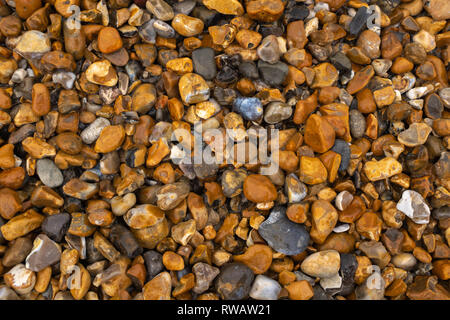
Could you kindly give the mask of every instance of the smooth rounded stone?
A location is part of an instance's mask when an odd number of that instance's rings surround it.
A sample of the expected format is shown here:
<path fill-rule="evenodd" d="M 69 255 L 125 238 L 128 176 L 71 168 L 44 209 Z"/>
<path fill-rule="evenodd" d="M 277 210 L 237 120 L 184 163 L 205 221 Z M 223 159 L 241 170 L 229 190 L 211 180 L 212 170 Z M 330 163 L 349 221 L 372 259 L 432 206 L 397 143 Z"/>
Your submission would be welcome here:
<path fill-rule="evenodd" d="M 239 71 L 244 77 L 252 79 L 257 79 L 259 76 L 258 69 L 255 63 L 251 61 L 245 61 L 239 64 Z"/>
<path fill-rule="evenodd" d="M 252 299 L 259 300 L 277 300 L 279 294 L 281 290 L 281 286 L 278 282 L 264 275 L 257 275 L 254 281 L 250 291 L 249 295 Z"/>
<path fill-rule="evenodd" d="M 55 188 L 60 186 L 63 184 L 64 180 L 62 173 L 52 160 L 44 158 L 37 160 L 36 165 L 36 171 L 39 178 L 43 184 L 51 188 Z"/>
<path fill-rule="evenodd" d="M 215 60 L 215 54 L 213 49 L 208 47 L 204 47 L 206 48 L 201 48 L 197 49 L 192 52 L 192 60 L 194 68 L 195 73 L 199 74 L 206 80 L 212 80 L 216 77 L 217 71 Z"/>
<path fill-rule="evenodd" d="M 122 196 L 117 196 L 111 199 L 110 203 L 112 212 L 117 216 L 122 216 L 127 213 L 127 211 L 133 207 L 136 203 L 136 195 L 133 193 L 127 193 L 126 195 Z"/>
<path fill-rule="evenodd" d="M 339 294 L 345 296 L 353 292 L 354 288 L 354 279 L 356 271 L 358 267 L 358 263 L 354 254 L 340 253 L 340 268 L 339 273 L 342 278 L 342 285 L 340 291 L 339 289 Z"/>
<path fill-rule="evenodd" d="M 49 36 L 46 34 L 36 30 L 31 30 L 23 33 L 20 37 L 17 44 L 14 49 L 18 53 L 22 56 L 29 59 L 35 59 L 40 58 L 47 52 L 51 51 L 51 42 Z"/>
<path fill-rule="evenodd" d="M 342 284 L 342 279 L 340 275 L 339 274 L 335 274 L 334 276 L 327 278 L 321 278 L 320 281 L 320 285 L 324 290 L 328 290 L 337 289 L 341 288 Z"/>
<path fill-rule="evenodd" d="M 402 194 L 401 200 L 397 203 L 396 208 L 402 212 L 416 223 L 419 224 L 428 224 L 430 216 L 430 208 L 429 208 L 421 194 L 415 191 L 411 190 L 405 190 Z"/>
<path fill-rule="evenodd" d="M 143 257 L 145 262 L 148 278 L 149 280 L 153 278 L 158 274 L 164 269 L 164 266 L 162 260 L 162 255 L 156 251 L 152 250 L 147 250 L 143 255 Z"/>
<path fill-rule="evenodd" d="M 351 153 L 349 144 L 345 141 L 340 139 L 336 139 L 334 145 L 331 149 L 333 151 L 341 155 L 341 160 L 339 168 L 339 171 L 344 171 L 348 168 L 350 161 L 350 157 Z"/>
<path fill-rule="evenodd" d="M 60 213 L 58 214 L 50 215 L 46 217 L 42 223 L 41 228 L 42 232 L 46 234 L 50 239 L 56 242 L 61 242 L 66 233 L 69 228 L 71 220 L 71 215 L 68 213 Z"/>
<path fill-rule="evenodd" d="M 382 276 L 379 272 L 374 272 L 366 279 L 364 283 L 356 288 L 355 293 L 357 300 L 384 300 L 385 285 L 385 281 Z"/>
<path fill-rule="evenodd" d="M 353 138 L 358 139 L 363 137 L 365 133 L 366 129 L 366 120 L 362 113 L 359 110 L 355 109 L 351 109 L 349 113 L 349 122 L 351 134 Z"/>
<path fill-rule="evenodd" d="M 82 140 L 85 144 L 91 144 L 97 140 L 100 135 L 101 131 L 106 127 L 110 126 L 111 124 L 109 120 L 105 118 L 101 117 L 100 117 L 95 120 L 80 133 L 80 136 Z"/>
<path fill-rule="evenodd" d="M 188 195 L 190 191 L 190 186 L 187 182 L 180 182 L 182 181 L 171 184 L 167 184 L 158 190 L 156 197 L 157 197 L 157 203 L 158 207 L 162 210 L 169 210 L 173 209 L 181 203 Z"/>
<path fill-rule="evenodd" d="M 392 257 L 391 262 L 397 267 L 406 270 L 411 270 L 417 263 L 417 261 L 413 254 L 404 252 L 396 255 Z"/>
<path fill-rule="evenodd" d="M 294 173 L 290 173 L 292 174 L 287 175 L 285 179 L 284 189 L 286 194 L 288 198 L 289 203 L 297 203 L 301 202 L 306 196 L 307 194 L 307 188 L 305 184 L 299 180 L 299 179 Z"/>
<path fill-rule="evenodd" d="M 153 24 L 153 27 L 156 32 L 160 37 L 167 38 L 174 38 L 176 35 L 176 33 L 174 29 L 167 23 L 163 21 L 159 20 L 155 20 Z"/>
<path fill-rule="evenodd" d="M 141 254 L 143 250 L 136 239 L 133 234 L 129 229 L 122 225 L 118 224 L 114 224 L 111 229 L 110 235 L 109 236 L 111 241 L 116 248 L 124 255 L 131 259 L 133 259 L 137 256 Z"/>
<path fill-rule="evenodd" d="M 47 267 L 59 261 L 61 257 L 61 249 L 60 245 L 50 239 L 47 235 L 43 234 L 39 234 L 35 239 L 33 243 L 33 248 L 29 255 L 27 256 L 26 261 L 26 268 L 33 271 L 38 272 Z"/>
<path fill-rule="evenodd" d="M 248 298 L 254 278 L 253 272 L 250 268 L 245 265 L 241 263 L 231 263 L 226 265 L 221 268 L 220 273 L 215 282 L 215 288 L 220 297 L 224 300 L 243 300 Z"/>
<path fill-rule="evenodd" d="M 335 250 L 327 250 L 314 253 L 308 256 L 303 261 L 301 265 L 301 270 L 308 275 L 315 277 L 324 278 L 329 278 L 335 275 L 339 271 L 340 265 L 340 254 Z"/>
<path fill-rule="evenodd" d="M 273 64 L 268 63 L 260 60 L 258 62 L 258 69 L 264 82 L 271 86 L 277 86 L 281 85 L 286 78 L 289 70 L 288 66 L 284 63 L 279 61 Z"/>
<path fill-rule="evenodd" d="M 261 102 L 258 98 L 254 97 L 239 97 L 234 100 L 233 106 L 233 110 L 238 113 L 246 120 L 253 121 L 257 121 L 262 117 L 263 113 L 263 107 Z"/>
<path fill-rule="evenodd" d="M 290 118 L 293 112 L 293 108 L 287 104 L 282 102 L 276 101 L 275 101 L 268 104 L 265 110 L 264 119 L 265 122 L 271 124 L 275 124 L 281 122 Z"/>
<path fill-rule="evenodd" d="M 22 237 L 15 240 L 6 250 L 3 257 L 1 262 L 4 267 L 12 267 L 18 264 L 23 262 L 27 256 L 31 251 L 33 246 L 31 240 L 25 237 Z"/>
<path fill-rule="evenodd" d="M 191 290 L 195 293 L 200 294 L 208 290 L 215 278 L 219 275 L 220 271 L 219 269 L 208 264 L 202 262 L 198 262 L 192 267 L 192 271 L 195 276 L 195 287 Z"/>
<path fill-rule="evenodd" d="M 0 285 L 0 299 L 1 301 L 6 300 L 21 300 L 14 290 L 5 285 Z"/>
<path fill-rule="evenodd" d="M 264 38 L 259 46 L 256 51 L 259 58 L 263 61 L 267 62 L 271 64 L 275 63 L 280 60 L 281 53 L 278 42 L 277 37 L 274 35 L 269 35 Z"/>
<path fill-rule="evenodd" d="M 288 255 L 295 255 L 304 251 L 308 245 L 310 237 L 304 226 L 293 222 L 288 219 L 286 215 L 286 208 L 282 207 L 275 207 L 268 218 L 259 226 L 258 232 L 263 239 L 268 243 L 271 248 L 278 252 Z"/>

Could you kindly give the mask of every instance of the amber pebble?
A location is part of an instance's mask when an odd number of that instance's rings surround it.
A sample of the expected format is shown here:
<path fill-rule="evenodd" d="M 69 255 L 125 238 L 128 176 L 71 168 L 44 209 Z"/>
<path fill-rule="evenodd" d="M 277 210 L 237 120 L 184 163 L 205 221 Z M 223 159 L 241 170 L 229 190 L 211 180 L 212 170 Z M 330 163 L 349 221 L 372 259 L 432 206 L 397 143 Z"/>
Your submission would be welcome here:
<path fill-rule="evenodd" d="M 307 203 L 295 203 L 289 205 L 286 211 L 286 215 L 288 219 L 296 223 L 304 223 L 307 219 L 307 213 L 309 209 L 309 204 Z"/>
<path fill-rule="evenodd" d="M 269 268 L 272 262 L 272 252 L 271 248 L 266 245 L 258 244 L 254 244 L 256 245 L 249 246 L 244 254 L 234 256 L 233 259 L 236 261 L 241 262 L 248 266 L 256 274 L 262 274 L 266 272 Z"/>
<path fill-rule="evenodd" d="M 22 210 L 22 202 L 17 192 L 11 189 L 7 188 L 3 188 L 1 189 L 0 190 L 0 215 L 5 219 L 10 219 L 18 212 Z"/>
<path fill-rule="evenodd" d="M 116 28 L 110 27 L 105 27 L 100 30 L 100 31 L 98 35 L 98 47 L 101 52 L 105 54 L 109 54 L 114 52 L 122 48 L 123 43 L 119 33 Z"/>
<path fill-rule="evenodd" d="M 276 188 L 270 180 L 270 179 L 265 176 L 257 174 L 253 174 L 246 177 L 244 181 L 243 188 L 244 194 L 248 200 L 258 203 L 263 203 L 272 201 L 276 200 L 277 196 Z"/>
<path fill-rule="evenodd" d="M 191 37 L 201 33 L 203 31 L 204 25 L 203 21 L 197 18 L 192 17 L 181 13 L 179 13 L 173 18 L 172 22 L 172 26 L 175 30 L 177 32 L 181 35 L 185 37 Z"/>
<path fill-rule="evenodd" d="M 246 8 L 247 13 L 251 19 L 252 19 L 264 22 L 273 22 L 279 19 L 282 14 L 284 9 L 284 3 L 280 0 L 252 0 L 247 3 Z"/>
<path fill-rule="evenodd" d="M 300 159 L 299 177 L 301 181 L 307 184 L 312 184 L 310 185 L 319 184 L 325 182 L 327 178 L 327 170 L 319 158 L 310 157 L 306 156 L 302 156 Z"/>
<path fill-rule="evenodd" d="M 306 280 L 298 280 L 300 281 L 295 281 L 289 284 L 285 287 L 287 290 L 289 294 L 289 299 L 294 300 L 307 300 L 311 299 L 314 295 L 314 292 L 312 288 L 310 283 Z"/>
<path fill-rule="evenodd" d="M 30 16 L 38 9 L 42 7 L 42 5 L 41 0 L 15 0 L 15 5 L 16 11 L 19 17 L 23 19 L 27 19 Z"/>
<path fill-rule="evenodd" d="M 101 153 L 106 153 L 111 152 L 115 150 L 121 146 L 125 138 L 125 131 L 122 125 L 116 125 L 114 126 L 107 126 L 101 131 L 100 135 L 95 144 L 94 151 Z"/>
<path fill-rule="evenodd" d="M 309 145 L 315 152 L 321 153 L 325 152 L 331 148 L 334 144 L 335 138 L 335 133 L 334 129 L 327 120 L 323 117 L 313 114 L 308 119 L 306 123 L 305 131 L 304 135 L 305 143 Z"/>
<path fill-rule="evenodd" d="M 355 73 L 354 77 L 349 82 L 346 89 L 349 94 L 354 94 L 358 92 L 364 88 L 369 82 L 372 77 L 373 77 L 375 73 L 373 68 L 370 64 L 369 66 L 367 66 Z"/>
<path fill-rule="evenodd" d="M 338 215 L 337 211 L 328 201 L 322 200 L 315 200 L 311 207 L 312 227 L 310 233 L 311 239 L 315 242 L 320 244 L 324 243 L 324 242 L 335 226 L 338 220 Z"/>
<path fill-rule="evenodd" d="M 182 257 L 174 252 L 170 251 L 167 251 L 163 254 L 162 261 L 167 270 L 179 271 L 184 269 L 184 261 Z"/>

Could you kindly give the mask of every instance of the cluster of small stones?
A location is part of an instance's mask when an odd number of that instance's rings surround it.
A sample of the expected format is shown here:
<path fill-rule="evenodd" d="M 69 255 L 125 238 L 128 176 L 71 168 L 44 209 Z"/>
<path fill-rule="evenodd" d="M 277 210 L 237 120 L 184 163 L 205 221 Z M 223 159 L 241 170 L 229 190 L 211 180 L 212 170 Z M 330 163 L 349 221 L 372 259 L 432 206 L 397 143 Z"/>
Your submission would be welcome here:
<path fill-rule="evenodd" d="M 448 66 L 450 58 L 450 0 L 107 0 L 0 0 L 0 299 L 64 300 L 243 299 L 373 299 L 450 299 L 450 95 Z M 175 162 L 177 146 L 170 137 L 179 127 L 194 133 L 194 124 L 201 124 L 204 140 L 217 153 L 210 130 L 261 128 L 279 130 L 279 170 L 270 176 L 261 175 L 262 164 L 239 164 L 229 158 L 222 164 L 191 164 Z M 238 143 L 249 143 L 246 134 L 234 136 Z"/>

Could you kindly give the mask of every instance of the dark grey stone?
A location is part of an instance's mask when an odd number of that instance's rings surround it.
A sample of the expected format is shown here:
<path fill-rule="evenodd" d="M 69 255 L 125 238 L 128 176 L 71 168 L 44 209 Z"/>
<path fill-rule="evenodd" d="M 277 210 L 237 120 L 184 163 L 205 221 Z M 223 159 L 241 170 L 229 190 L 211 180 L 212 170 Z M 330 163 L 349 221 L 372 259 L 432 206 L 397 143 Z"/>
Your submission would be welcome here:
<path fill-rule="evenodd" d="M 304 226 L 293 222 L 288 219 L 285 214 L 286 208 L 282 207 L 275 207 L 268 218 L 260 225 L 258 232 L 261 236 L 269 245 L 272 248 L 276 251 L 288 255 L 296 255 L 304 251 L 308 245 L 310 239 L 309 235 Z"/>
<path fill-rule="evenodd" d="M 201 48 L 197 49 L 192 52 L 192 57 L 193 65 L 195 73 L 199 74 L 206 80 L 211 80 L 215 78 L 217 73 L 217 70 L 214 58 L 215 54 L 213 48 Z"/>

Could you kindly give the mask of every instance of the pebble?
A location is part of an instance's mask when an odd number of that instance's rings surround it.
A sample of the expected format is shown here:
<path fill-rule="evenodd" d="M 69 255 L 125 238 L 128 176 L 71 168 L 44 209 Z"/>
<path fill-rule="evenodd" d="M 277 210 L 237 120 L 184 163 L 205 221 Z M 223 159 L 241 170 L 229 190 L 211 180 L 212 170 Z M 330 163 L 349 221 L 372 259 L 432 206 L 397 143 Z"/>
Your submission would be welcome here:
<path fill-rule="evenodd" d="M 290 174 L 285 177 L 285 193 L 287 194 L 289 203 L 298 203 L 300 202 L 306 197 L 307 193 L 307 188 L 305 184 L 301 182 L 297 176 L 293 173 Z"/>
<path fill-rule="evenodd" d="M 314 292 L 312 287 L 310 283 L 308 281 L 304 280 L 299 280 L 301 281 L 295 281 L 289 284 L 285 287 L 287 290 L 289 295 L 289 299 L 294 300 L 309 300 L 314 296 Z"/>
<path fill-rule="evenodd" d="M 249 98 L 245 97 L 239 97 L 234 100 L 233 105 L 233 110 L 242 115 L 245 120 L 254 121 L 258 121 L 262 117 L 263 113 L 263 107 L 261 102 L 258 98 L 254 97 Z"/>
<path fill-rule="evenodd" d="M 245 178 L 243 186 L 243 190 L 244 194 L 248 200 L 254 202 L 259 203 L 263 203 L 272 201 L 276 201 L 277 195 L 276 188 L 268 177 L 262 175 L 252 174 Z"/>
<path fill-rule="evenodd" d="M 326 181 L 328 175 L 327 170 L 322 162 L 319 158 L 310 157 L 306 156 L 302 156 L 300 159 L 299 177 L 301 181 L 305 183 L 310 185 L 314 185 L 322 183 Z"/>
<path fill-rule="evenodd" d="M 243 263 L 249 267 L 253 272 L 255 274 L 264 274 L 269 268 L 272 262 L 272 251 L 269 246 L 258 244 L 254 244 L 256 245 L 249 246 L 243 254 L 234 256 L 233 259 L 234 261 Z"/>
<path fill-rule="evenodd" d="M 423 123 L 412 123 L 408 129 L 401 132 L 398 136 L 398 141 L 405 145 L 409 147 L 413 147 L 417 146 L 422 145 L 426 142 L 429 135 L 432 129 L 427 124 Z"/>
<path fill-rule="evenodd" d="M 192 51 L 192 57 L 193 65 L 195 72 L 201 76 L 206 80 L 211 80 L 215 78 L 217 73 L 217 68 L 214 59 L 214 50 L 210 48 L 200 48 Z"/>
<path fill-rule="evenodd" d="M 35 239 L 33 243 L 33 247 L 26 259 L 26 268 L 34 272 L 38 272 L 51 265 L 59 261 L 61 257 L 61 249 L 59 245 L 44 234 L 39 234 Z"/>
<path fill-rule="evenodd" d="M 349 144 L 345 141 L 340 139 L 336 139 L 334 144 L 331 150 L 341 155 L 341 159 L 339 169 L 339 171 L 343 171 L 347 170 L 348 167 L 350 162 L 351 152 Z"/>
<path fill-rule="evenodd" d="M 55 188 L 61 186 L 64 180 L 63 175 L 59 169 L 54 162 L 49 159 L 39 159 L 36 163 L 36 171 L 38 175 L 40 180 L 47 186 L 51 188 Z"/>
<path fill-rule="evenodd" d="M 338 215 L 337 211 L 328 201 L 322 200 L 317 200 L 312 203 L 311 209 L 312 227 L 310 232 L 310 236 L 313 241 L 320 244 L 324 243 L 329 234 L 332 232 L 338 220 Z"/>
<path fill-rule="evenodd" d="M 245 265 L 241 263 L 231 263 L 227 264 L 220 269 L 220 273 L 217 277 L 215 281 L 215 288 L 220 297 L 225 300 L 242 300 L 248 298 L 254 278 L 252 270 Z"/>
<path fill-rule="evenodd" d="M 143 290 L 143 300 L 170 300 L 171 292 L 171 278 L 169 272 L 161 272 L 151 280 L 144 285 Z"/>
<path fill-rule="evenodd" d="M 199 19 L 179 13 L 179 14 L 175 15 L 172 21 L 172 26 L 176 32 L 185 37 L 190 37 L 195 36 L 199 34 L 203 31 L 204 25 L 203 21 Z"/>
<path fill-rule="evenodd" d="M 264 275 L 257 275 L 254 281 L 250 291 L 249 295 L 252 299 L 259 300 L 277 300 L 282 288 L 278 282 Z"/>
<path fill-rule="evenodd" d="M 264 113 L 264 121 L 267 123 L 272 124 L 276 124 L 290 118 L 293 112 L 293 111 L 292 107 L 285 103 L 277 101 L 273 101 L 275 102 L 270 102 L 266 107 Z"/>
<path fill-rule="evenodd" d="M 411 190 L 405 190 L 402 194 L 402 196 L 400 200 L 397 204 L 396 208 L 402 212 L 416 223 L 419 224 L 428 224 L 430 216 L 430 210 L 428 206 L 425 202 L 421 194 L 415 191 Z"/>
<path fill-rule="evenodd" d="M 204 79 L 199 75 L 192 73 L 187 73 L 182 76 L 179 81 L 178 88 L 179 86 L 179 92 L 182 99 L 185 104 L 190 104 L 197 103 L 208 100 L 210 95 L 210 90 Z"/>
<path fill-rule="evenodd" d="M 402 172 L 402 165 L 395 159 L 390 157 L 386 157 L 379 161 L 373 160 L 366 162 L 366 163 L 363 169 L 367 177 L 371 181 L 376 181 L 388 178 L 393 176 Z"/>
<path fill-rule="evenodd" d="M 262 79 L 270 86 L 277 86 L 282 84 L 285 80 L 288 74 L 288 66 L 284 63 L 279 61 L 273 64 L 270 64 L 261 60 L 259 60 L 257 65 Z"/>
<path fill-rule="evenodd" d="M 323 117 L 313 114 L 308 119 L 306 123 L 304 137 L 306 145 L 307 144 L 316 152 L 323 153 L 330 149 L 334 145 L 335 139 L 335 132 L 333 128 L 327 120 Z"/>
<path fill-rule="evenodd" d="M 162 261 L 162 255 L 156 251 L 152 250 L 147 250 L 143 255 L 149 280 L 150 279 L 152 279 L 162 271 L 164 267 Z"/>
<path fill-rule="evenodd" d="M 192 271 L 195 276 L 195 285 L 192 291 L 198 294 L 203 293 L 209 289 L 211 285 L 215 278 L 219 275 L 220 271 L 219 269 L 208 264 L 202 262 L 198 262 L 192 267 Z"/>
<path fill-rule="evenodd" d="M 350 123 L 349 122 L 352 137 L 358 139 L 362 138 L 363 137 L 366 130 L 366 122 L 364 117 L 361 112 L 356 109 L 352 109 L 349 113 L 349 117 Z"/>
<path fill-rule="evenodd" d="M 65 212 L 56 214 L 46 217 L 42 223 L 41 229 L 43 233 L 44 233 L 52 240 L 60 243 L 69 228 L 71 218 L 70 214 Z"/>
<path fill-rule="evenodd" d="M 105 54 L 109 54 L 114 52 L 122 48 L 123 43 L 119 33 L 116 28 L 110 27 L 105 27 L 100 30 L 100 31 L 98 35 L 98 47 L 101 52 Z"/>
<path fill-rule="evenodd" d="M 304 251 L 309 241 L 309 235 L 303 226 L 290 221 L 286 216 L 284 207 L 275 207 L 269 216 L 258 228 L 258 232 L 271 248 L 278 252 L 288 255 L 295 255 Z"/>
<path fill-rule="evenodd" d="M 301 264 L 301 270 L 308 275 L 315 277 L 321 278 L 328 278 L 332 277 L 338 273 L 340 266 L 340 256 L 338 252 L 334 250 L 327 250 L 314 253 L 308 256 Z"/>
<path fill-rule="evenodd" d="M 18 264 L 22 263 L 31 251 L 33 246 L 30 238 L 22 237 L 15 240 L 6 250 L 2 259 L 2 265 L 5 267 L 13 267 Z"/>
<path fill-rule="evenodd" d="M 6 273 L 4 275 L 5 284 L 12 289 L 19 295 L 24 295 L 30 293 L 33 289 L 35 285 L 36 281 L 36 273 L 26 268 L 24 264 L 18 264 L 15 266 Z"/>
<path fill-rule="evenodd" d="M 51 50 L 50 40 L 47 34 L 41 32 L 36 30 L 32 30 L 26 32 L 21 35 L 14 49 L 19 54 L 26 58 L 31 59 L 41 58 L 43 55 Z"/>

